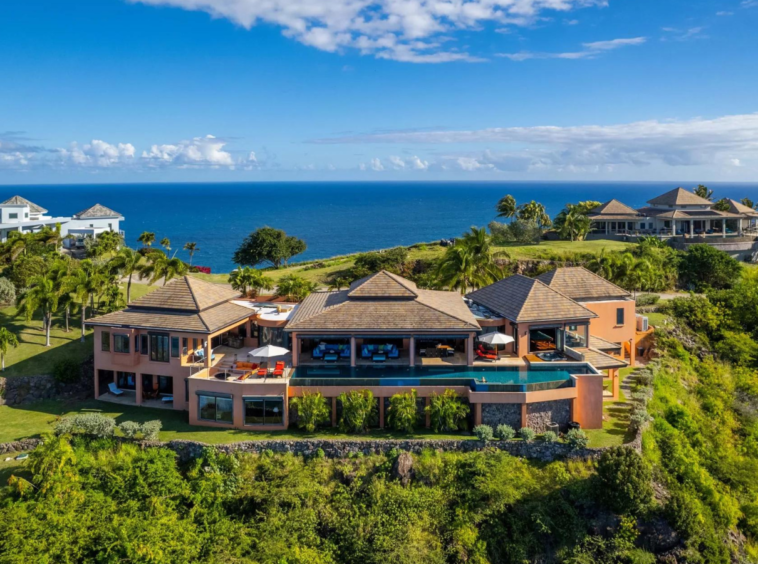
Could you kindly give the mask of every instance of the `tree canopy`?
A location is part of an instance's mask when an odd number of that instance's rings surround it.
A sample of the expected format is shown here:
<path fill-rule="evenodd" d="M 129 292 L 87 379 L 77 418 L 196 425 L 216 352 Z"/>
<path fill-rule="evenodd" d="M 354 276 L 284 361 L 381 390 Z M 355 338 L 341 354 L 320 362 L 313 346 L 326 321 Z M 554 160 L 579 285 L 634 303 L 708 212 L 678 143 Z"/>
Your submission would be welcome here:
<path fill-rule="evenodd" d="M 304 252 L 307 247 L 304 241 L 296 237 L 287 235 L 284 231 L 270 227 L 262 227 L 251 233 L 242 243 L 233 256 L 233 261 L 242 266 L 254 267 L 263 263 L 268 263 L 276 268 L 286 264 L 293 257 Z"/>

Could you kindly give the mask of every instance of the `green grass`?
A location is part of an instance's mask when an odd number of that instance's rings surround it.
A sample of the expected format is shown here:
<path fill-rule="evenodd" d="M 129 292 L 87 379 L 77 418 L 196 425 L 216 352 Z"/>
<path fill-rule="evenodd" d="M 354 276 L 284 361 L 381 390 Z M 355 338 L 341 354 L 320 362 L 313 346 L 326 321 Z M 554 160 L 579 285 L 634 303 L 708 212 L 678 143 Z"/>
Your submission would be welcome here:
<path fill-rule="evenodd" d="M 282 431 L 248 431 L 233 429 L 221 429 L 189 425 L 187 412 L 132 406 L 126 406 L 93 400 L 78 402 L 66 402 L 58 400 L 49 400 L 35 404 L 19 406 L 0 406 L 0 420 L 3 424 L 0 428 L 0 443 L 35 437 L 53 429 L 53 424 L 62 416 L 78 413 L 97 412 L 116 418 L 117 422 L 129 420 L 139 422 L 161 419 L 163 426 L 159 439 L 166 441 L 178 439 L 199 441 L 212 444 L 228 443 L 247 440 L 278 439 L 282 440 L 311 438 L 388 439 L 437 438 L 474 439 L 474 436 L 458 434 L 438 434 L 423 429 L 413 434 L 399 433 L 388 430 L 374 430 L 364 435 L 349 435 L 332 428 L 320 429 L 317 434 L 310 435 L 297 429 Z"/>
<path fill-rule="evenodd" d="M 669 316 L 665 314 L 656 312 L 651 312 L 653 313 L 648 313 L 642 314 L 648 317 L 649 325 L 656 327 L 664 326 L 669 318 Z"/>
<path fill-rule="evenodd" d="M 562 255 L 574 253 L 596 253 L 603 249 L 610 251 L 623 250 L 629 247 L 629 243 L 607 240 L 595 240 L 591 241 L 544 241 L 537 245 L 527 245 L 513 244 L 503 247 L 497 247 L 496 250 L 506 251 L 513 260 L 527 259 L 547 259 Z M 327 285 L 330 278 L 341 271 L 346 271 L 354 265 L 355 254 L 301 263 L 277 270 L 271 269 L 266 271 L 267 275 L 276 281 L 282 277 L 291 274 L 295 274 L 304 278 L 322 285 Z M 409 260 L 428 260 L 439 258 L 445 252 L 445 248 L 434 243 L 425 245 L 415 245 L 409 249 Z M 209 281 L 219 283 L 228 283 L 228 273 L 222 273 L 207 275 L 194 272 L 193 276 Z M 314 265 L 320 266 L 314 269 Z"/>
<path fill-rule="evenodd" d="M 632 436 L 628 429 L 629 421 L 629 405 L 626 403 L 627 399 L 622 388 L 619 395 L 619 400 L 614 402 L 605 402 L 603 410 L 604 416 L 603 429 L 597 429 L 585 430 L 590 440 L 589 446 L 595 448 L 617 446 L 628 442 L 632 440 Z M 631 366 L 620 370 L 621 384 L 635 370 Z"/>
<path fill-rule="evenodd" d="M 29 479 L 30 475 L 26 468 L 26 460 L 16 461 L 15 457 L 21 454 L 20 452 L 14 452 L 3 455 L 0 455 L 0 487 L 5 486 L 12 475 L 19 475 Z M 5 458 L 12 458 L 12 460 L 6 461 Z"/>

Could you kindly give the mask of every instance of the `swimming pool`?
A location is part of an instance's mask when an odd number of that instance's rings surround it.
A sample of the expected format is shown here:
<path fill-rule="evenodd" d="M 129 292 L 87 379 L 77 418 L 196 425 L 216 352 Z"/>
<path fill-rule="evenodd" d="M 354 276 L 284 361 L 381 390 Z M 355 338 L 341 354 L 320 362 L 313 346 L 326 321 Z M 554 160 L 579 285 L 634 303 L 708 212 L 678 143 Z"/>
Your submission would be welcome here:
<path fill-rule="evenodd" d="M 295 368 L 290 380 L 290 386 L 466 386 L 476 391 L 510 391 L 514 392 L 533 391 L 573 386 L 572 374 L 596 374 L 585 362 L 567 366 L 523 367 L 510 366 L 502 367 L 473 367 L 465 366 L 431 367 L 375 366 L 363 367 L 323 366 L 308 366 Z"/>

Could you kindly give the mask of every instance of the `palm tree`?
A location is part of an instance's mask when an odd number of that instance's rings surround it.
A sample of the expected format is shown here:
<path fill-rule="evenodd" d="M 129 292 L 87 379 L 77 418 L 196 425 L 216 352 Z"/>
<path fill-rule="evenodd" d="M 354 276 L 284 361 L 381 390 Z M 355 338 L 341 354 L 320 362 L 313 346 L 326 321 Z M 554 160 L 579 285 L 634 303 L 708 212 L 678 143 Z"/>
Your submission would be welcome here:
<path fill-rule="evenodd" d="M 705 185 L 699 184 L 693 191 L 696 195 L 700 197 L 708 200 L 712 200 L 713 194 L 713 190 L 708 189 Z"/>
<path fill-rule="evenodd" d="M 167 251 L 171 251 L 171 245 L 170 241 L 168 237 L 164 237 L 160 242 L 160 245 L 164 247 Z"/>
<path fill-rule="evenodd" d="M 149 232 L 144 232 L 138 237 L 138 241 L 147 247 L 150 248 L 152 244 L 155 240 L 155 233 Z"/>
<path fill-rule="evenodd" d="M 0 360 L 1 370 L 4 371 L 5 365 L 5 357 L 7 354 L 9 347 L 16 348 L 20 345 L 17 336 L 6 328 L 2 327 L 0 330 Z"/>
<path fill-rule="evenodd" d="M 270 290 L 274 288 L 274 280 L 266 276 L 259 270 L 247 267 L 237 269 L 230 274 L 228 280 L 234 289 L 239 291 L 246 296 L 253 297 L 262 289 Z M 250 292 L 247 291 L 250 287 Z"/>
<path fill-rule="evenodd" d="M 559 231 L 560 236 L 565 239 L 570 239 L 570 241 L 583 240 L 591 228 L 591 221 L 588 216 L 582 213 L 575 207 L 567 208 L 566 214 L 562 215 L 562 219 Z"/>
<path fill-rule="evenodd" d="M 459 290 L 463 295 L 470 289 L 477 289 L 493 283 L 503 277 L 503 270 L 497 265 L 495 258 L 508 255 L 503 252 L 496 252 L 493 247 L 491 237 L 484 228 L 479 229 L 472 226 L 471 231 L 464 234 L 453 246 L 448 248 L 439 263 L 436 272 L 437 281 L 440 286 L 454 290 Z"/>
<path fill-rule="evenodd" d="M 21 255 L 26 254 L 28 249 L 32 244 L 30 237 L 21 233 L 16 231 L 13 231 L 8 234 L 7 245 L 5 251 L 11 262 L 16 260 Z"/>
<path fill-rule="evenodd" d="M 496 205 L 497 217 L 513 218 L 516 213 L 517 209 L 516 202 L 515 198 L 511 195 L 507 195 L 500 199 Z"/>
<path fill-rule="evenodd" d="M 722 198 L 713 205 L 713 209 L 724 212 L 729 210 L 731 206 L 729 201 L 725 198 Z"/>
<path fill-rule="evenodd" d="M 288 301 L 300 302 L 304 299 L 311 293 L 319 289 L 317 284 L 294 274 L 283 276 L 278 282 L 275 297 L 283 297 Z"/>
<path fill-rule="evenodd" d="M 64 308 L 65 316 L 65 333 L 70 332 L 70 315 L 72 308 L 77 307 L 73 296 L 67 290 L 67 279 L 75 269 L 74 263 L 69 257 L 62 256 L 54 262 L 50 269 L 49 275 L 54 280 L 56 289 L 60 295 L 60 299 Z"/>
<path fill-rule="evenodd" d="M 532 221 L 538 224 L 541 229 L 548 228 L 552 225 L 552 221 L 547 213 L 543 204 L 533 201 L 519 206 L 517 214 L 519 219 L 526 221 Z"/>
<path fill-rule="evenodd" d="M 740 199 L 741 203 L 746 206 L 752 209 L 756 208 L 754 201 L 747 197 Z"/>
<path fill-rule="evenodd" d="M 593 257 L 587 264 L 587 268 L 593 272 L 608 280 L 612 279 L 615 273 L 616 267 L 614 256 L 611 254 L 606 253 L 606 249 L 602 248 L 600 252 Z"/>
<path fill-rule="evenodd" d="M 133 275 L 140 273 L 140 268 L 141 255 L 128 247 L 122 247 L 114 257 L 109 261 L 108 266 L 110 270 L 118 272 L 122 276 L 128 277 L 127 281 L 126 298 L 127 304 L 130 303 L 131 288 Z"/>
<path fill-rule="evenodd" d="M 79 268 L 75 269 L 67 279 L 65 283 L 65 291 L 71 294 L 80 302 L 81 312 L 81 341 L 83 342 L 85 338 L 85 330 L 86 312 L 88 305 L 92 307 L 92 303 L 95 295 L 99 292 L 103 284 L 102 276 L 95 267 L 91 260 L 87 259 L 80 262 Z"/>
<path fill-rule="evenodd" d="M 174 278 L 185 275 L 188 269 L 186 264 L 180 258 L 170 258 L 164 253 L 160 251 L 154 251 L 147 255 L 148 263 L 140 269 L 140 278 L 149 278 L 150 285 L 156 283 L 159 279 L 163 278 L 163 285 L 165 286 L 167 282 Z"/>
<path fill-rule="evenodd" d="M 197 248 L 197 243 L 193 242 L 189 242 L 184 245 L 183 249 L 187 251 L 188 251 L 190 259 L 189 263 L 191 267 L 192 265 L 194 253 L 201 249 Z"/>
<path fill-rule="evenodd" d="M 27 320 L 31 320 L 35 312 L 39 310 L 42 314 L 46 338 L 46 347 L 50 347 L 50 333 L 52 322 L 52 315 L 58 309 L 59 301 L 59 293 L 54 280 L 47 275 L 39 275 L 32 277 L 28 289 L 19 297 L 18 304 L 19 311 L 23 309 Z"/>
<path fill-rule="evenodd" d="M 335 277 L 331 282 L 328 288 L 330 292 L 331 291 L 339 291 L 343 288 L 348 287 L 351 283 L 349 278 L 343 277 Z"/>

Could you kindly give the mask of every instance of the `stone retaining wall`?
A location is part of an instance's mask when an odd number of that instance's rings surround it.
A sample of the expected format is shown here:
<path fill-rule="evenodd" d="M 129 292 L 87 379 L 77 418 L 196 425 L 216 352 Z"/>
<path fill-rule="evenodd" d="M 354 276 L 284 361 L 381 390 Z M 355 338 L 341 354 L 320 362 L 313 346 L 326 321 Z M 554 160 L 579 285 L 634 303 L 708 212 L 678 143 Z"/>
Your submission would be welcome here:
<path fill-rule="evenodd" d="M 27 404 L 49 399 L 85 399 L 94 397 L 94 376 L 93 357 L 82 363 L 82 375 L 80 381 L 70 384 L 63 384 L 56 381 L 51 375 L 17 376 L 6 378 L 0 376 L 0 405 L 18 405 Z"/>
<path fill-rule="evenodd" d="M 538 433 L 542 433 L 546 431 L 551 423 L 557 423 L 562 431 L 566 431 L 571 418 L 571 400 L 556 400 L 547 402 L 539 402 L 527 404 L 527 426 Z"/>
<path fill-rule="evenodd" d="M 42 443 L 42 439 L 23 439 L 23 440 L 6 443 L 0 443 L 0 455 L 16 452 L 21 452 L 33 450 Z"/>
<path fill-rule="evenodd" d="M 485 404 L 482 404 L 482 424 L 489 425 L 495 430 L 497 426 L 503 424 L 508 425 L 518 431 L 521 427 L 521 404 Z"/>

